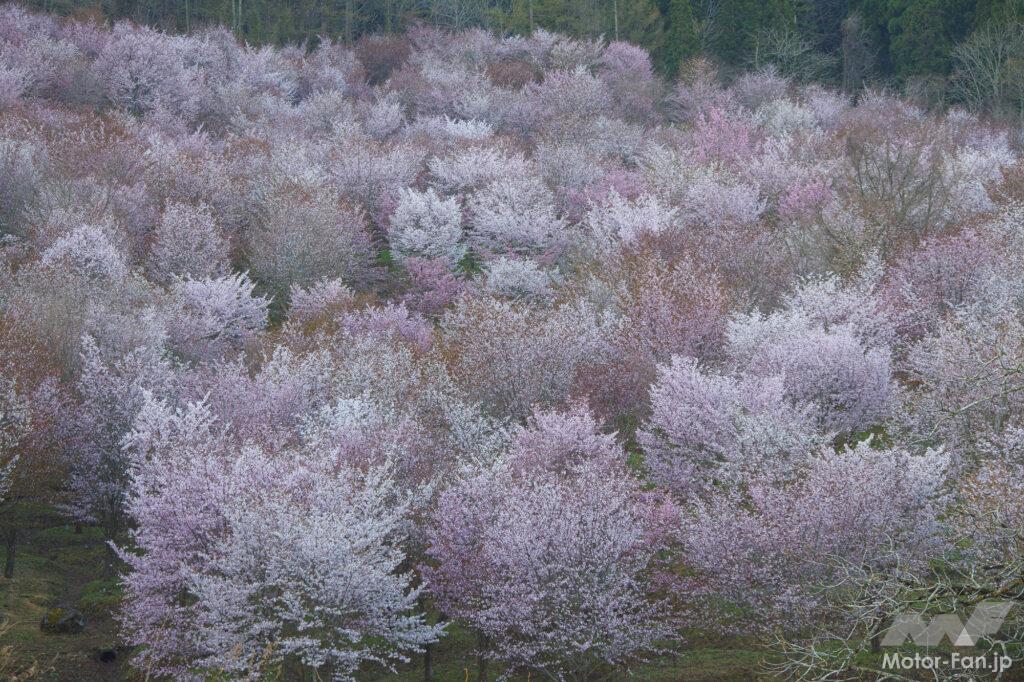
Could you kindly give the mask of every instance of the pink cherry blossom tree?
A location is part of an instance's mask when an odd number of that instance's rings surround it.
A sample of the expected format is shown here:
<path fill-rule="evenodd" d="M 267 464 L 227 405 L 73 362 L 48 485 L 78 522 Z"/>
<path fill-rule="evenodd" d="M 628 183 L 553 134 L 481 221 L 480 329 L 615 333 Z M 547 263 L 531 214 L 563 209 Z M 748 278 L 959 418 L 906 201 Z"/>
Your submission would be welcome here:
<path fill-rule="evenodd" d="M 866 441 L 837 452 L 827 448 L 806 457 L 798 475 L 786 483 L 772 480 L 771 474 L 753 473 L 744 487 L 727 490 L 694 505 L 690 522 L 684 523 L 686 556 L 697 571 L 696 593 L 710 599 L 708 606 L 727 629 L 754 630 L 779 627 L 785 630 L 800 629 L 828 617 L 828 587 L 835 584 L 843 564 L 884 568 L 897 558 L 909 568 L 941 554 L 942 540 L 939 516 L 943 509 L 942 488 L 950 458 L 939 450 L 916 455 L 902 449 L 875 449 Z M 758 617 L 731 623 L 727 612 L 718 611 L 723 598 Z"/>
<path fill-rule="evenodd" d="M 156 229 L 149 265 L 155 281 L 167 282 L 174 276 L 190 276 L 195 278 L 224 276 L 228 269 L 228 244 L 215 223 L 209 207 L 202 205 L 197 207 L 181 204 L 167 205 Z"/>
<path fill-rule="evenodd" d="M 454 199 L 441 199 L 432 188 L 423 193 L 407 189 L 401 192 L 398 205 L 390 220 L 389 236 L 392 249 L 398 258 L 405 259 L 411 257 L 442 258 L 453 264 L 460 260 L 465 251 L 465 246 L 462 242 L 461 209 Z"/>
<path fill-rule="evenodd" d="M 491 298 L 462 301 L 442 319 L 443 342 L 450 351 L 452 374 L 469 394 L 499 414 L 518 418 L 525 417 L 536 404 L 556 405 L 569 399 L 579 371 L 606 350 L 605 321 L 586 305 L 566 303 L 556 308 L 534 310 Z"/>
<path fill-rule="evenodd" d="M 169 326 L 169 345 L 187 358 L 209 358 L 221 356 L 228 352 L 241 350 L 245 343 L 265 327 L 267 319 L 268 299 L 254 294 L 255 286 L 244 273 L 213 278 L 193 279 L 189 277 L 175 280 L 171 286 L 174 310 Z"/>
<path fill-rule="evenodd" d="M 131 570 L 124 577 L 126 596 L 121 616 L 129 641 L 145 647 L 136 664 L 147 673 L 189 677 L 206 674 L 257 675 L 279 664 L 314 671 L 338 680 L 353 680 L 355 671 L 366 662 L 389 667 L 441 636 L 442 626 L 427 625 L 416 609 L 419 589 L 411 586 L 412 575 L 401 570 L 404 557 L 401 547 L 407 505 L 397 496 L 387 470 L 377 467 L 365 473 L 338 463 L 332 450 L 272 453 L 252 444 L 237 450 L 204 403 L 191 403 L 178 411 L 148 396 L 127 440 L 134 467 L 130 509 L 137 525 L 132 534 L 138 553 L 120 552 Z"/>
<path fill-rule="evenodd" d="M 428 532 L 430 562 L 423 570 L 440 610 L 477 630 L 481 660 L 498 660 L 513 669 L 533 669 L 560 680 L 583 679 L 615 670 L 658 652 L 678 637 L 679 615 L 669 587 L 671 580 L 666 559 L 675 543 L 677 509 L 657 493 L 647 491 L 623 468 L 624 454 L 611 437 L 600 436 L 585 409 L 564 413 L 537 413 L 528 428 L 520 430 L 509 458 L 493 467 L 467 472 L 461 481 L 442 494 Z"/>
<path fill-rule="evenodd" d="M 122 355 L 100 347 L 92 337 L 86 336 L 82 340 L 82 368 L 75 387 L 79 401 L 69 418 L 71 433 L 67 455 L 69 472 L 68 493 L 64 507 L 77 521 L 99 524 L 107 541 L 115 540 L 129 523 L 127 508 L 131 477 L 128 456 L 122 446 L 122 441 L 129 433 L 135 418 L 144 403 L 144 390 L 164 394 L 169 390 L 172 378 L 169 363 L 163 358 L 163 348 L 140 346 Z"/>

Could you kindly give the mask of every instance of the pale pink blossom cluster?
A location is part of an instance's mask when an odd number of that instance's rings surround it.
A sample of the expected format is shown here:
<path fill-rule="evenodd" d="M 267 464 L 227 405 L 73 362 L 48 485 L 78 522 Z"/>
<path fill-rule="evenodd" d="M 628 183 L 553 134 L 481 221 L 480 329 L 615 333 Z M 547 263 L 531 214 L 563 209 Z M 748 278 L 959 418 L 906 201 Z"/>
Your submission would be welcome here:
<path fill-rule="evenodd" d="M 223 28 L 176 36 L 122 22 L 112 27 L 36 15 L 7 3 L 0 15 L 0 495 L 43 502 L 102 530 L 123 561 L 120 622 L 141 674 L 182 679 L 261 679 L 282 664 L 307 676 L 347 680 L 368 669 L 392 670 L 446 635 L 439 616 L 473 631 L 478 655 L 504 674 L 539 672 L 554 680 L 619 678 L 630 665 L 678 650 L 687 631 L 799 632 L 830 620 L 843 568 L 930 570 L 974 542 L 956 561 L 1005 556 L 1017 536 L 996 522 L 968 527 L 956 519 L 985 516 L 1019 522 L 1020 481 L 1024 378 L 1024 191 L 1021 161 L 1006 132 L 964 115 L 926 112 L 887 94 L 866 92 L 856 101 L 763 70 L 725 83 L 708 63 L 692 64 L 675 85 L 660 81 L 642 48 L 535 31 L 530 38 L 415 28 L 403 37 L 369 39 L 394 48 L 388 63 L 326 39 L 314 50 L 244 46 Z"/>

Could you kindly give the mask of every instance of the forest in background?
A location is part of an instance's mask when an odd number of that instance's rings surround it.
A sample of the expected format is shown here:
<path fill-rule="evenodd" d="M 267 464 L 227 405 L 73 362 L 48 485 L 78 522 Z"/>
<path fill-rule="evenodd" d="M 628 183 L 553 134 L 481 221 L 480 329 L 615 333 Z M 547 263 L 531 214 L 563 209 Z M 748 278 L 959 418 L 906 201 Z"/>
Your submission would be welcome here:
<path fill-rule="evenodd" d="M 1024 86 L 1024 38 L 1020 26 L 1024 5 L 1020 0 L 297 0 L 289 3 L 272 0 L 31 0 L 27 7 L 63 14 L 100 17 L 109 21 L 126 19 L 172 32 L 185 32 L 209 25 L 227 25 L 241 38 L 253 44 L 316 44 L 322 36 L 348 43 L 370 35 L 396 35 L 418 21 L 451 31 L 480 27 L 502 34 L 527 34 L 539 28 L 575 36 L 627 41 L 649 49 L 661 71 L 673 76 L 687 60 L 702 55 L 734 71 L 774 64 L 785 76 L 807 82 L 822 82 L 852 90 L 882 84 L 898 87 L 917 100 L 929 105 L 954 103 L 1016 113 Z M 979 94 L 967 80 L 976 81 L 980 71 L 990 83 L 987 91 Z"/>

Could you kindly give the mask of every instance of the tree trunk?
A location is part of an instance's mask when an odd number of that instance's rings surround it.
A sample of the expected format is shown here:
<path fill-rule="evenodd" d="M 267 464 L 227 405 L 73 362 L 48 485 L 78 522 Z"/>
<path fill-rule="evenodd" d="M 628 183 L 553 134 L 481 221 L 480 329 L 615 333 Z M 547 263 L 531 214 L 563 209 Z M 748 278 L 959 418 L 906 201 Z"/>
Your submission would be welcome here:
<path fill-rule="evenodd" d="M 79 535 L 83 534 L 83 526 L 81 522 L 76 521 L 74 524 L 74 533 L 75 535 Z"/>
<path fill-rule="evenodd" d="M 353 25 L 354 19 L 353 4 L 353 0 L 346 0 L 345 7 L 345 32 L 346 44 L 351 45 L 353 41 Z"/>
<path fill-rule="evenodd" d="M 6 557 L 3 574 L 6 579 L 13 579 L 15 554 L 17 538 L 17 528 L 10 528 L 5 536 Z"/>
<path fill-rule="evenodd" d="M 486 656 L 487 642 L 487 636 L 481 633 L 478 638 L 478 645 L 479 649 L 478 658 L 478 671 L 477 682 L 486 682 L 488 674 L 488 660 Z"/>
<path fill-rule="evenodd" d="M 882 625 L 884 621 L 884 611 L 880 608 L 875 611 L 870 626 L 870 651 L 875 654 L 881 653 L 882 649 L 882 640 L 885 629 Z"/>
<path fill-rule="evenodd" d="M 424 682 L 432 682 L 434 678 L 433 673 L 433 643 L 428 643 L 424 645 L 423 658 L 423 678 Z M 420 610 L 425 613 L 429 611 L 428 600 L 421 594 L 418 600 Z M 446 620 L 443 614 L 439 614 L 439 622 Z"/>
<path fill-rule="evenodd" d="M 423 659 L 424 667 L 424 677 L 423 675 L 424 682 L 432 682 L 433 678 L 432 653 L 433 645 L 428 643 L 424 647 Z"/>
<path fill-rule="evenodd" d="M 883 629 L 880 628 L 870 636 L 870 649 L 871 653 L 876 654 L 881 653 L 882 649 L 882 645 L 881 645 L 883 634 Z"/>

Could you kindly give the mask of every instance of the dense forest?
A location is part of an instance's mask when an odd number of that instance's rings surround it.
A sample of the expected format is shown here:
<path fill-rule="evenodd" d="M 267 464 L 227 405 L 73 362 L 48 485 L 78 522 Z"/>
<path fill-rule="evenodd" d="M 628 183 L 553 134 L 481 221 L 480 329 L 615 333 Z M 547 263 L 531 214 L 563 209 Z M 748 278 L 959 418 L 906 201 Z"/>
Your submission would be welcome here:
<path fill-rule="evenodd" d="M 416 21 L 455 31 L 478 26 L 502 34 L 527 34 L 538 28 L 574 36 L 626 41 L 648 48 L 661 70 L 673 75 L 685 60 L 701 54 L 734 69 L 774 63 L 788 76 L 861 88 L 865 83 L 885 83 L 909 88 L 911 93 L 932 103 L 970 99 L 958 77 L 958 70 L 992 68 L 992 53 L 1008 57 L 1010 63 L 998 77 L 1002 88 L 1024 88 L 1024 42 L 1017 23 L 1024 15 L 1024 4 L 1017 0 L 299 0 L 291 3 L 271 0 L 32 0 L 27 6 L 65 14 L 94 14 L 109 20 L 126 18 L 168 31 L 184 32 L 212 24 L 229 25 L 236 34 L 253 44 L 315 44 L 322 36 L 350 43 L 368 35 L 396 35 Z"/>
<path fill-rule="evenodd" d="M 901 679 L 923 647 L 948 659 L 928 680 L 1007 680 L 995 670 L 959 670 L 949 650 L 1024 667 L 1024 140 L 1010 115 L 1018 104 L 1016 23 L 979 23 L 912 6 L 881 28 L 842 8 L 814 34 L 795 7 L 720 8 L 612 3 L 597 13 L 539 2 L 491 11 L 470 6 L 391 7 L 379 15 L 349 4 L 348 37 L 312 39 L 313 29 L 345 28 L 346 13 L 282 15 L 284 5 L 176 6 L 184 16 L 136 6 L 71 17 L 0 4 L 0 680 L 8 681 L 343 682 L 551 682 Z M 906 28 L 914 15 L 963 27 L 943 57 L 929 31 Z M 941 625 L 969 621 L 933 646 L 921 619 Z M 671 45 L 679 77 L 657 72 Z M 687 30 L 665 33 L 662 10 Z"/>

